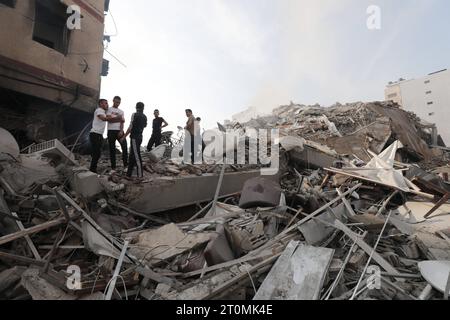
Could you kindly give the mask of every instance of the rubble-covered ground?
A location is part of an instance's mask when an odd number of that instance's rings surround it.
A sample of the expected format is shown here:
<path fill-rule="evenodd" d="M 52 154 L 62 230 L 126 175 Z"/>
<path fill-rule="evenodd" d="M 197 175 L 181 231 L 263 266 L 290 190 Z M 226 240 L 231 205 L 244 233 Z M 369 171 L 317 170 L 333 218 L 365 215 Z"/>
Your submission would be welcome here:
<path fill-rule="evenodd" d="M 448 150 L 434 133 L 431 126 L 389 102 L 332 106 L 326 109 L 319 106 L 290 105 L 274 109 L 273 115 L 242 123 L 235 122 L 228 125 L 228 129 L 238 129 L 244 137 L 248 128 L 280 128 L 281 167 L 277 177 L 266 177 L 256 174 L 260 166 L 238 165 L 189 165 L 167 159 L 167 149 L 144 154 L 145 178 L 138 181 L 124 178 L 123 169 L 111 173 L 106 154 L 99 166 L 100 175 L 90 173 L 86 168 L 90 158 L 73 154 L 55 141 L 20 152 L 13 138 L 5 130 L 0 132 L 0 299 L 30 300 L 101 300 L 108 299 L 183 300 L 226 299 L 241 300 L 410 300 L 447 299 L 450 286 L 450 187 L 448 183 Z"/>

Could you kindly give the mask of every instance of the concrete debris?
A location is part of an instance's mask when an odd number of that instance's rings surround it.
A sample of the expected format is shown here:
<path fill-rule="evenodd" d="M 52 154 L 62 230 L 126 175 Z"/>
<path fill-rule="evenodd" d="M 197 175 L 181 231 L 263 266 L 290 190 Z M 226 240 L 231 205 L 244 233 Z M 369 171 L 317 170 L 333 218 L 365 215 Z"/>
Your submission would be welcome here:
<path fill-rule="evenodd" d="M 100 160 L 97 175 L 86 170 L 91 158 L 72 153 L 58 141 L 30 147 L 21 154 L 14 139 L 1 130 L 0 159 L 0 299 L 49 300 L 84 300 L 123 299 L 122 292 L 126 292 L 129 299 L 146 300 L 266 299 L 311 300 L 351 299 L 368 300 L 398 299 L 402 300 L 441 299 L 448 286 L 448 262 L 450 258 L 450 218 L 449 151 L 445 148 L 436 149 L 429 133 L 417 117 L 398 108 L 390 102 L 337 105 L 327 108 L 291 104 L 274 110 L 272 115 L 251 119 L 249 123 L 230 122 L 221 128 L 238 130 L 240 140 L 249 142 L 248 128 L 280 129 L 280 169 L 276 176 L 262 176 L 263 165 L 223 165 L 219 163 L 191 165 L 169 157 L 171 146 L 165 145 L 143 154 L 144 178 L 136 180 L 127 178 L 122 167 L 110 171 L 108 158 Z M 363 289 L 375 269 L 379 275 L 380 290 Z M 246 156 L 252 155 L 246 147 Z"/>
<path fill-rule="evenodd" d="M 79 169 L 74 169 L 74 173 L 72 181 L 72 187 L 75 192 L 81 196 L 85 198 L 91 198 L 99 194 L 103 191 L 103 188 L 98 177 L 98 175 L 83 169 L 80 173 Z"/>
<path fill-rule="evenodd" d="M 286 250 L 278 260 L 255 296 L 254 300 L 319 300 L 321 290 L 335 251 L 325 248 L 317 248 L 300 245 L 299 242 L 292 242 L 287 246 Z"/>
<path fill-rule="evenodd" d="M 270 180 L 262 178 L 255 178 L 247 181 L 244 186 L 241 197 L 239 206 L 244 209 L 255 207 L 275 207 L 279 205 L 280 201 L 281 194 L 281 190 L 279 186 L 274 182 Z"/>

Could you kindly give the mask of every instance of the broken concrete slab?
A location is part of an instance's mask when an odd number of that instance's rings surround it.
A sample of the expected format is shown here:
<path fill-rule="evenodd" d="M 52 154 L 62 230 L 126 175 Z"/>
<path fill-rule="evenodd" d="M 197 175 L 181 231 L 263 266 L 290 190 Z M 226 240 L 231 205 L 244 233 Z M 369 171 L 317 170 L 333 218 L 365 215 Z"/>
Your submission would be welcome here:
<path fill-rule="evenodd" d="M 40 276 L 40 269 L 28 269 L 23 273 L 21 283 L 24 288 L 28 291 L 33 300 L 48 300 L 52 301 L 59 300 L 63 300 L 67 301 L 76 300 L 76 297 L 68 294 L 62 290 L 54 286 Z"/>
<path fill-rule="evenodd" d="M 254 300 L 319 300 L 320 294 L 326 276 L 334 254 L 334 250 L 323 248 L 318 248 L 302 245 L 297 242 L 291 242 L 288 246 L 283 254 L 278 260 L 272 269 L 255 296 Z"/>
<path fill-rule="evenodd" d="M 136 186 L 129 186 L 128 190 L 131 200 L 129 206 L 136 211 L 148 214 L 165 211 L 173 209 L 210 201 L 214 199 L 215 193 L 219 178 L 219 174 L 204 174 L 203 176 L 171 177 L 163 177 L 154 179 L 152 182 Z M 241 192 L 246 181 L 252 178 L 261 176 L 261 172 L 258 170 L 233 173 L 225 173 L 222 187 L 220 191 L 220 197 L 224 197 L 234 195 Z M 279 176 L 266 176 L 265 179 L 279 180 Z"/>
<path fill-rule="evenodd" d="M 314 219 L 305 223 L 298 228 L 304 237 L 307 244 L 313 246 L 317 246 L 321 244 L 331 236 L 335 232 L 335 228 L 334 228 L 329 225 L 333 225 L 335 220 L 338 219 L 341 221 L 347 221 L 345 213 L 346 208 L 344 202 L 334 208 L 331 208 L 326 212 Z M 320 222 L 323 221 L 324 223 Z"/>
<path fill-rule="evenodd" d="M 18 162 L 11 162 L 3 163 L 2 166 L 5 169 L 0 173 L 0 177 L 4 179 L 14 192 L 20 194 L 29 194 L 33 186 L 49 182 L 58 183 L 62 183 L 64 179 L 49 162 L 43 159 L 21 154 Z"/>
<path fill-rule="evenodd" d="M 21 279 L 22 275 L 26 270 L 26 268 L 24 267 L 17 267 L 16 265 L 16 267 L 0 272 L 0 294 L 9 288 L 17 283 Z"/>
<path fill-rule="evenodd" d="M 418 232 L 413 235 L 414 240 L 427 258 L 430 260 L 441 260 L 450 261 L 450 243 L 443 239 L 432 234 L 422 232 Z"/>
<path fill-rule="evenodd" d="M 167 145 L 161 145 L 151 150 L 148 155 L 151 161 L 155 163 L 156 163 L 163 159 L 165 153 L 167 149 Z"/>
<path fill-rule="evenodd" d="M 142 232 L 133 242 L 130 246 L 130 253 L 150 266 L 157 265 L 187 251 L 195 248 L 200 245 L 205 244 L 211 240 L 211 236 L 209 233 L 189 234 L 184 233 L 174 224 L 169 224 L 158 229 Z"/>
<path fill-rule="evenodd" d="M 444 204 L 435 212 L 431 218 L 425 220 L 425 215 L 434 207 L 434 203 L 430 202 L 425 202 L 409 201 L 405 204 L 397 209 L 391 219 L 392 223 L 403 232 L 410 235 L 419 232 L 428 233 L 433 234 L 446 228 L 450 225 L 450 204 Z"/>
<path fill-rule="evenodd" d="M 118 248 L 114 247 L 111 241 L 109 241 L 87 221 L 82 221 L 83 240 L 84 244 L 87 249 L 95 253 L 100 256 L 105 256 L 117 259 L 120 257 L 120 251 Z"/>
<path fill-rule="evenodd" d="M 303 151 L 291 150 L 290 155 L 292 161 L 302 167 L 314 169 L 322 168 L 331 167 L 333 166 L 335 162 L 340 160 L 337 154 L 334 156 L 316 149 L 309 146 L 305 146 Z"/>
<path fill-rule="evenodd" d="M 97 174 L 91 172 L 84 168 L 78 168 L 73 170 L 74 172 L 72 181 L 72 188 L 80 195 L 86 198 L 90 198 L 95 196 L 102 192 L 104 189 L 101 183 Z"/>

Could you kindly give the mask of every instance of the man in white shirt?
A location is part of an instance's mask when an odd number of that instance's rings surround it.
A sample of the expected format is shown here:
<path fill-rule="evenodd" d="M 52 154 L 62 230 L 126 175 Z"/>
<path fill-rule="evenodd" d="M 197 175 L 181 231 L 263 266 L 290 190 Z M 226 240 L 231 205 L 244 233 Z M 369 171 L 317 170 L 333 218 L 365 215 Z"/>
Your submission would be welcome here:
<path fill-rule="evenodd" d="M 92 155 L 92 159 L 90 169 L 91 172 L 97 173 L 97 168 L 98 162 L 101 156 L 101 152 L 103 143 L 103 135 L 106 127 L 106 123 L 108 119 L 106 112 L 108 109 L 108 101 L 102 98 L 99 102 L 99 106 L 96 110 L 94 114 L 92 129 L 90 133 L 90 139 Z"/>
<path fill-rule="evenodd" d="M 107 110 L 107 116 L 111 118 L 108 122 L 108 138 L 110 155 L 111 165 L 112 170 L 116 170 L 116 141 L 119 141 L 122 151 L 122 156 L 124 168 L 128 168 L 128 148 L 126 139 L 121 139 L 124 135 L 124 128 L 125 118 L 124 111 L 119 108 L 121 101 L 120 97 L 116 96 L 113 100 L 113 106 Z"/>

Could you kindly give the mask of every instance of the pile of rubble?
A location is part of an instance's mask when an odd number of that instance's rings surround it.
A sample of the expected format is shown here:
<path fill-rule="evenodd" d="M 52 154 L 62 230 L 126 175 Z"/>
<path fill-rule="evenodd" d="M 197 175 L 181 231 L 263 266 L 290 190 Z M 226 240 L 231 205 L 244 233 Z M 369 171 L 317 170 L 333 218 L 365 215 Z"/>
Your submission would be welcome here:
<path fill-rule="evenodd" d="M 277 176 L 261 177 L 256 167 L 223 165 L 187 165 L 150 154 L 145 155 L 147 172 L 144 181 L 133 182 L 105 169 L 100 176 L 87 172 L 82 165 L 87 159 L 76 157 L 55 142 L 21 154 L 7 133 L 1 131 L 0 175 L 0 299 L 102 299 L 187 300 L 223 299 L 242 300 L 383 300 L 390 299 L 409 300 L 448 299 L 450 284 L 450 188 L 448 182 L 449 167 L 435 164 L 448 161 L 446 148 L 435 146 L 432 129 L 418 119 L 388 103 L 339 105 L 330 109 L 292 105 L 276 109 L 272 116 L 256 119 L 246 124 L 232 123 L 228 127 L 241 128 L 278 128 L 283 132 L 280 141 L 285 162 Z"/>

